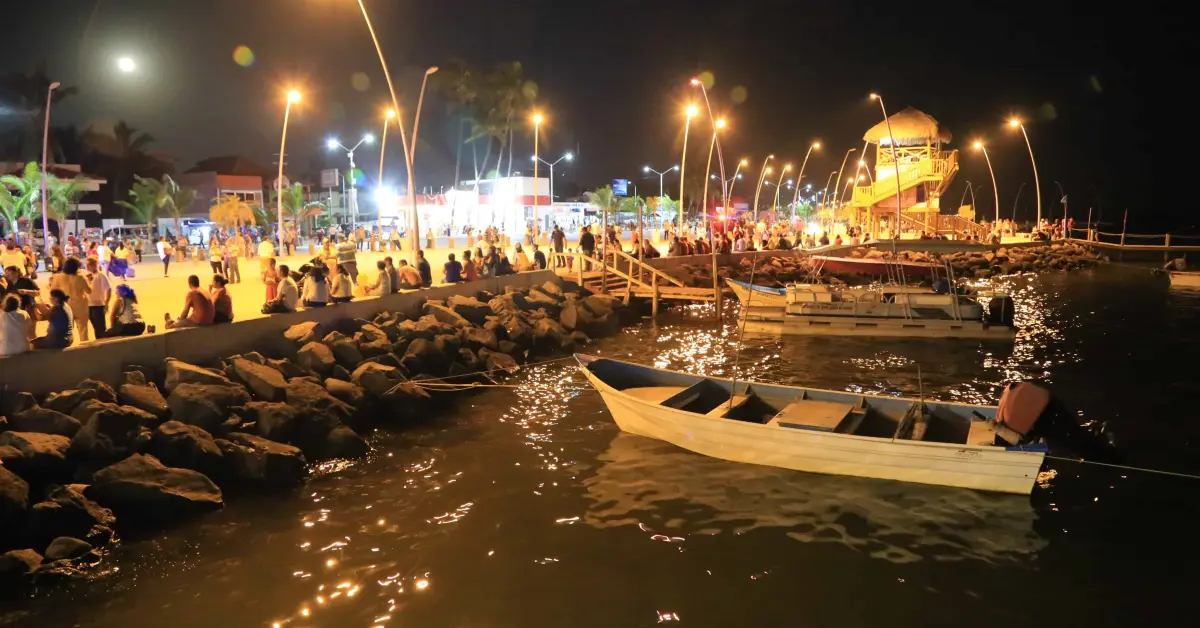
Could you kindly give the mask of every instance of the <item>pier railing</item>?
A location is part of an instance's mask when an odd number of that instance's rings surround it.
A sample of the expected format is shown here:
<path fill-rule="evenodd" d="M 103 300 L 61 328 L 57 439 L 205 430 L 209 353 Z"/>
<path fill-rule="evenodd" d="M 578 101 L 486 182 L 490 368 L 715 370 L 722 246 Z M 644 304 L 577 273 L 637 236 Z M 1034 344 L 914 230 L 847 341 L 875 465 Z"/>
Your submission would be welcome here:
<path fill-rule="evenodd" d="M 1188 234 L 1135 234 L 1124 232 L 1104 232 L 1093 229 L 1071 229 L 1068 235 L 1070 241 L 1092 245 L 1102 249 L 1107 249 L 1119 252 L 1162 252 L 1164 260 L 1169 258 L 1171 253 L 1200 253 L 1200 235 Z"/>

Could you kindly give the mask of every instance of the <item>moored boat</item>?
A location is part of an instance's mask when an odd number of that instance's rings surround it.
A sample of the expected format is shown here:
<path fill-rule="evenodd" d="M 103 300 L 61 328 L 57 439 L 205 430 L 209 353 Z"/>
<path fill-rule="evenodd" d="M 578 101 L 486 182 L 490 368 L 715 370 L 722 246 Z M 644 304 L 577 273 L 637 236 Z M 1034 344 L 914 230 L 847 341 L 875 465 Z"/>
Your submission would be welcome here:
<path fill-rule="evenodd" d="M 826 256 L 812 256 L 810 260 L 828 272 L 837 273 L 904 278 L 924 278 L 931 277 L 943 270 L 945 265 L 930 262 L 906 260 L 875 258 L 857 258 Z"/>
<path fill-rule="evenodd" d="M 1171 271 L 1168 273 L 1171 287 L 1175 287 L 1200 289 L 1200 272 L 1190 271 Z"/>
<path fill-rule="evenodd" d="M 619 427 L 624 431 L 668 442 L 697 453 L 731 461 L 766 465 L 807 472 L 854 476 L 1022 494 L 1032 491 L 1046 451 L 1045 445 L 1028 439 L 1049 404 L 1048 392 L 1026 383 L 1007 390 L 998 407 L 866 395 L 798 387 L 734 381 L 675 372 L 615 360 L 577 355 L 582 371 L 602 397 Z"/>

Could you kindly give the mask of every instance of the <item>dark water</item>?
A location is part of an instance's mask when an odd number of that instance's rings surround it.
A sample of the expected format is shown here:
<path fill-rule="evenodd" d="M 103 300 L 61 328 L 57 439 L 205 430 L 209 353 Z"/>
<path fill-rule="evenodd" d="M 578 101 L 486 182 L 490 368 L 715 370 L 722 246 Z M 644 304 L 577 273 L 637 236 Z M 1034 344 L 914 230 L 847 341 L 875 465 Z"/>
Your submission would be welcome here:
<path fill-rule="evenodd" d="M 1031 498 L 793 472 L 706 459 L 651 440 L 619 433 L 597 396 L 566 361 L 528 369 L 509 389 L 494 389 L 448 402 L 430 425 L 378 437 L 376 458 L 348 469 L 328 469 L 296 496 L 233 500 L 223 512 L 149 541 L 127 542 L 106 563 L 108 571 L 86 587 L 7 604 L 0 625 L 27 626 L 422 626 L 484 627 L 697 625 L 701 626 L 1195 626 L 1197 619 L 1199 481 L 1050 462 Z M 994 402 L 1006 381 L 1041 379 L 1084 417 L 1110 419 L 1132 464 L 1200 473 L 1200 383 L 1196 366 L 1200 297 L 1174 293 L 1143 271 L 1106 267 L 1095 272 L 1010 279 L 1023 330 L 1014 348 L 965 342 L 747 338 L 740 364 L 752 379 L 879 393 L 905 393 L 974 402 Z M 698 308 L 603 342 L 598 352 L 687 371 L 729 374 L 737 342 L 732 325 L 716 332 L 709 310 Z"/>

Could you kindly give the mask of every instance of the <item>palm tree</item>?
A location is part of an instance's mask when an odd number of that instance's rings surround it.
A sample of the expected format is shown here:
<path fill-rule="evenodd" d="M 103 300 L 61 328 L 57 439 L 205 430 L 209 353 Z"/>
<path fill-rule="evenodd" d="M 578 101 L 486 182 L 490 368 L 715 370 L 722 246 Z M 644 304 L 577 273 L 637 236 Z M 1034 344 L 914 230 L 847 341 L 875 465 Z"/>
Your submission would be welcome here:
<path fill-rule="evenodd" d="M 618 214 L 627 213 L 636 215 L 640 206 L 644 206 L 645 202 L 640 196 L 635 195 L 621 198 L 618 203 Z"/>
<path fill-rule="evenodd" d="M 253 205 L 237 195 L 229 194 L 214 199 L 210 212 L 210 220 L 224 229 L 232 228 L 239 229 L 242 223 L 253 223 L 255 219 L 255 213 Z"/>
<path fill-rule="evenodd" d="M 478 81 L 478 73 L 460 59 L 449 59 L 435 76 L 437 89 L 442 92 L 447 100 L 449 112 L 458 116 L 458 142 L 456 150 L 456 157 L 454 185 L 457 185 L 460 180 L 461 151 L 464 144 L 464 123 L 479 94 Z"/>
<path fill-rule="evenodd" d="M 29 161 L 20 175 L 3 175 L 0 179 L 0 209 L 9 223 L 12 233 L 18 233 L 20 220 L 29 220 L 32 241 L 32 217 L 40 214 L 40 210 L 34 208 L 40 199 L 41 191 L 42 174 L 37 164 Z"/>
<path fill-rule="evenodd" d="M 147 152 L 147 147 L 155 141 L 154 137 L 146 133 L 140 132 L 123 121 L 117 121 L 110 134 L 95 131 L 89 128 L 85 133 L 89 147 L 106 164 L 112 187 L 114 199 L 121 198 L 126 188 L 131 187 L 128 182 L 131 177 L 136 178 L 136 173 L 146 173 L 162 167 L 162 163 Z"/>
<path fill-rule="evenodd" d="M 15 72 L 0 78 L 0 94 L 5 96 L 4 100 L 14 103 L 11 108 L 22 120 L 20 127 L 15 133 L 14 150 L 20 159 L 27 161 L 39 159 L 42 147 L 41 138 L 44 122 L 47 94 L 53 103 L 57 103 L 78 93 L 78 88 L 70 86 L 60 86 L 50 93 L 49 87 L 53 81 L 48 74 L 45 61 L 38 63 L 32 72 L 27 74 Z"/>
<path fill-rule="evenodd" d="M 131 201 L 116 201 L 117 204 L 129 210 L 131 216 L 136 220 L 136 224 L 151 224 L 154 220 L 156 211 L 164 207 L 167 202 L 167 192 L 162 181 L 134 175 L 135 181 L 128 194 Z"/>
<path fill-rule="evenodd" d="M 308 200 L 306 191 L 302 183 L 294 183 L 282 190 L 282 207 L 285 217 L 291 219 L 298 225 L 307 225 L 307 218 L 317 214 L 317 210 L 325 210 L 326 206 L 325 202 Z M 279 194 L 272 190 L 270 204 L 275 206 L 278 201 Z"/>
<path fill-rule="evenodd" d="M 607 214 L 615 211 L 619 208 L 619 203 L 613 192 L 611 185 L 584 193 L 588 203 L 594 206 L 600 211 Z"/>
<path fill-rule="evenodd" d="M 181 215 L 194 203 L 197 194 L 195 189 L 185 186 L 181 186 L 168 175 L 164 174 L 162 178 L 162 183 L 165 194 L 165 201 L 164 205 L 174 218 L 176 236 L 181 233 Z"/>
<path fill-rule="evenodd" d="M 52 174 L 48 174 L 46 182 L 47 188 L 47 216 L 58 224 L 59 242 L 62 242 L 65 231 L 65 221 L 76 208 L 79 200 L 87 192 L 87 180 L 79 176 L 69 179 L 61 179 Z"/>
<path fill-rule="evenodd" d="M 523 114 L 535 103 L 538 93 L 537 83 L 525 80 L 523 76 L 523 66 L 518 60 L 497 65 L 494 72 L 488 77 L 489 89 L 492 105 L 490 113 L 502 129 L 501 146 L 501 154 L 497 163 L 497 171 L 499 171 L 504 148 L 508 147 L 508 176 L 511 176 L 513 166 L 512 149 L 514 129 L 514 121 L 523 119 Z"/>

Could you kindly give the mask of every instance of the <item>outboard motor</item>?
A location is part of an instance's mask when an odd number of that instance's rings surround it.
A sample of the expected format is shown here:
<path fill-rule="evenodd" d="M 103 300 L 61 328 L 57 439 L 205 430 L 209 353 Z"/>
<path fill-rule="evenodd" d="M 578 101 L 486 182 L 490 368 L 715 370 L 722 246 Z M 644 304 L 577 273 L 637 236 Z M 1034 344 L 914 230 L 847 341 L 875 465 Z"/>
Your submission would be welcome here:
<path fill-rule="evenodd" d="M 991 299 L 988 305 L 988 309 L 986 321 L 989 325 L 1006 326 L 1010 327 L 1014 324 L 1015 303 L 1011 297 L 1007 296 L 996 296 Z"/>
<path fill-rule="evenodd" d="M 1100 421 L 1078 422 L 1062 405 L 1052 398 L 1048 390 L 1034 384 L 1023 382 L 1009 385 L 1002 394 L 996 419 L 998 436 L 1013 445 L 1022 445 L 1043 439 L 1055 450 L 1085 459 L 1103 462 L 1112 462 L 1118 459 L 1115 442 L 1105 423 Z"/>

